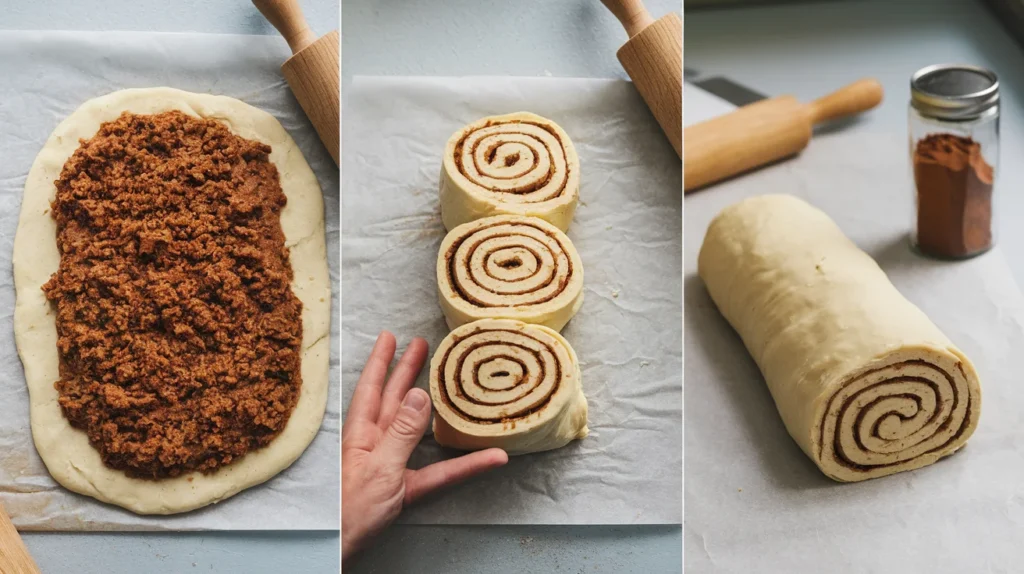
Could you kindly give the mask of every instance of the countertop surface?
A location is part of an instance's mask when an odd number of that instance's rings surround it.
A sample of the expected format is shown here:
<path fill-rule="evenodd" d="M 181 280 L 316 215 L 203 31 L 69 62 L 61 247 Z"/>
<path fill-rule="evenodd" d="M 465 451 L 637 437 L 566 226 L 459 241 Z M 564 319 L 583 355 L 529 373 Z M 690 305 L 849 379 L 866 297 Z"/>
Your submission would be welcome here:
<path fill-rule="evenodd" d="M 252 532 L 208 532 L 173 534 L 157 533 L 27 533 L 22 536 L 44 574 L 180 574 L 206 572 L 215 573 L 278 574 L 286 572 L 317 574 L 336 573 L 339 568 L 339 534 L 334 531 Z M 31 30 L 101 30 L 256 34 L 277 34 L 250 3 L 237 0 L 95 0 L 87 2 L 64 0 L 34 0 L 30 2 L 0 0 L 0 29 Z M 338 28 L 338 0 L 301 0 L 305 14 L 315 32 L 322 34 Z"/>

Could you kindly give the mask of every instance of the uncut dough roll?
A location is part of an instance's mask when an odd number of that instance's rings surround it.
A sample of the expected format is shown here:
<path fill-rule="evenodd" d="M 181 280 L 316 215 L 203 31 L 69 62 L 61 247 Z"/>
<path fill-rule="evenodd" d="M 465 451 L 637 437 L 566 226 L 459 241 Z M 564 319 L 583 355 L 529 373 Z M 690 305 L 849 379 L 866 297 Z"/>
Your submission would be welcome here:
<path fill-rule="evenodd" d="M 433 430 L 435 440 L 443 446 L 465 450 L 499 447 L 511 455 L 551 450 L 587 436 L 587 401 L 582 391 L 580 371 L 576 354 L 566 340 L 550 328 L 511 320 L 493 320 L 487 319 L 464 325 L 452 331 L 440 344 L 432 359 L 430 369 L 430 391 L 435 411 Z"/>
<path fill-rule="evenodd" d="M 725 209 L 711 222 L 698 258 L 698 271 L 719 310 L 741 337 L 762 372 L 789 434 L 828 477 L 844 482 L 859 481 L 926 466 L 962 447 L 976 428 L 980 414 L 980 389 L 977 373 L 968 358 L 917 308 L 899 293 L 873 259 L 854 245 L 825 213 L 792 196 L 768 195 L 748 199 Z"/>
<path fill-rule="evenodd" d="M 575 315 L 583 301 L 583 267 L 577 251 L 567 236 L 556 227 L 540 219 L 531 217 L 499 215 L 460 225 L 447 234 L 441 245 L 436 266 L 439 301 L 450 329 L 484 318 L 507 318 L 542 325 L 558 331 Z"/>
<path fill-rule="evenodd" d="M 520 112 L 506 115 L 486 117 L 455 132 L 447 142 L 441 171 L 439 191 L 443 224 L 449 230 L 476 219 L 498 214 L 524 215 L 538 217 L 565 231 L 571 223 L 578 200 L 579 174 L 579 160 L 573 144 L 564 130 L 552 121 L 531 113 Z"/>

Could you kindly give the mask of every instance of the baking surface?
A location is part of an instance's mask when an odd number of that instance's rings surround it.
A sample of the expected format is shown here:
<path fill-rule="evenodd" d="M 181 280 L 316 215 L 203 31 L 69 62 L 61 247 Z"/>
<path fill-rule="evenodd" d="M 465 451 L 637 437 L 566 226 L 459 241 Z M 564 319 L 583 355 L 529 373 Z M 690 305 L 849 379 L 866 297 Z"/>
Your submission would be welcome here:
<path fill-rule="evenodd" d="M 33 160 L 54 127 L 86 100 L 124 87 L 171 86 L 191 91 L 216 93 L 235 97 L 273 114 L 297 142 L 316 174 L 324 192 L 335 307 L 337 303 L 337 171 L 276 70 L 288 51 L 279 38 L 246 36 L 106 34 L 44 32 L 0 32 L 0 76 L 7 81 L 0 85 L 0 125 L 6 126 L 0 137 L 0 205 L 0 223 L 9 246 L 0 253 L 8 276 L 0 291 L 9 309 L 14 305 L 10 252 L 26 175 Z M 28 428 L 27 396 L 21 365 L 17 358 L 11 329 L 0 347 L 7 353 L 4 398 L 0 403 L 0 453 L 0 481 L 3 504 L 19 529 L 54 530 L 192 529 L 330 529 L 338 527 L 338 468 L 337 353 L 333 357 L 328 410 L 318 436 L 295 464 L 269 482 L 219 504 L 194 512 L 168 517 L 144 517 L 68 492 L 54 483 L 38 458 Z M 332 337 L 338 334 L 336 321 Z"/>
<path fill-rule="evenodd" d="M 420 524 L 668 524 L 681 522 L 681 467 L 680 162 L 630 85 L 622 81 L 521 78 L 355 78 L 345 100 L 343 230 L 343 409 L 379 330 L 393 330 L 403 347 L 412 336 L 424 336 L 433 350 L 448 332 L 437 299 L 435 268 L 438 248 L 445 232 L 439 216 L 438 179 L 445 142 L 454 131 L 481 117 L 526 109 L 555 121 L 570 135 L 580 158 L 580 204 L 568 234 L 584 262 L 584 304 L 562 333 L 580 357 L 584 392 L 588 400 L 590 437 L 554 451 L 512 458 L 508 465 L 406 510 L 399 521 Z M 454 455 L 427 438 L 413 455 L 411 465 L 417 467 Z M 428 375 L 424 370 L 417 383 L 425 387 Z"/>
<path fill-rule="evenodd" d="M 993 572 L 1013 572 L 1018 542 L 1024 532 L 1024 394 L 1012 359 L 1024 345 L 1024 300 L 999 248 L 975 259 L 955 263 L 930 261 L 911 252 L 907 237 L 913 209 L 905 134 L 865 129 L 819 134 L 799 158 L 687 196 L 685 207 L 685 505 L 685 563 L 688 572 L 805 572 L 828 564 L 837 571 L 974 571 L 981 555 Z M 974 362 L 982 383 L 982 413 L 978 429 L 961 452 L 923 469 L 855 484 L 838 484 L 825 477 L 787 434 L 764 381 L 738 336 L 716 309 L 696 271 L 696 260 L 708 223 L 722 208 L 748 196 L 783 192 L 799 196 L 826 212 L 855 243 L 875 258 L 902 294 L 924 311 Z M 688 89 L 689 102 L 704 102 L 691 119 L 713 114 L 714 100 Z"/>

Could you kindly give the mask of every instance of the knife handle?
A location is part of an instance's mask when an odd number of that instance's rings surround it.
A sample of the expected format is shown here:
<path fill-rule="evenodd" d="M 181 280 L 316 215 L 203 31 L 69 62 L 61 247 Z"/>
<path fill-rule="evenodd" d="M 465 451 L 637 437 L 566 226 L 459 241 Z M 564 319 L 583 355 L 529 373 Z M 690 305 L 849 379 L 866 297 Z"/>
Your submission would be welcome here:
<path fill-rule="evenodd" d="M 287 42 L 294 55 L 313 43 L 317 39 L 316 35 L 309 26 L 297 0 L 252 0 L 253 3 L 263 15 L 281 34 Z"/>
<path fill-rule="evenodd" d="M 631 38 L 638 34 L 650 25 L 654 23 L 654 20 L 643 4 L 641 0 L 601 0 L 604 5 L 612 12 L 624 27 L 629 37 Z"/>
<path fill-rule="evenodd" d="M 875 107 L 882 101 L 884 92 L 880 83 L 873 79 L 861 79 L 834 92 L 811 102 L 807 107 L 810 120 L 812 125 L 861 113 Z"/>

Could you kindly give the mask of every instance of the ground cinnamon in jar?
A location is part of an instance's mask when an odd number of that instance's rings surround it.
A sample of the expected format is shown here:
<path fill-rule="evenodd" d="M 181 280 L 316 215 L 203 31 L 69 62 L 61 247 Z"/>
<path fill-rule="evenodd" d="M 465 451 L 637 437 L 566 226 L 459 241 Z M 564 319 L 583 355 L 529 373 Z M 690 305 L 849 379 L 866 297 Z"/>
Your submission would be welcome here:
<path fill-rule="evenodd" d="M 917 246 L 924 253 L 941 257 L 966 257 L 989 249 L 992 244 L 992 208 L 993 168 L 983 158 L 980 144 L 971 138 L 946 133 L 929 135 L 917 142 L 913 155 L 914 177 L 917 194 Z"/>

